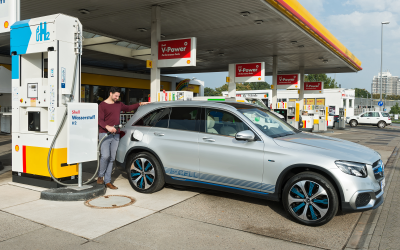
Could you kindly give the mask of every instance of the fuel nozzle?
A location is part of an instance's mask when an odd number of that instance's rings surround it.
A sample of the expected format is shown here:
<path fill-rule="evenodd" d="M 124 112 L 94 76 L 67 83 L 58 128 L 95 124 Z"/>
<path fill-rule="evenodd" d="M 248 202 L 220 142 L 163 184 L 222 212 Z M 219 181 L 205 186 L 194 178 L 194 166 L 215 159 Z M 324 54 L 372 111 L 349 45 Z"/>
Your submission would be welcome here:
<path fill-rule="evenodd" d="M 120 125 L 114 125 L 113 127 L 118 130 L 120 128 L 122 128 L 122 124 L 118 124 Z M 107 135 L 110 135 L 111 133 L 112 132 L 107 132 Z"/>

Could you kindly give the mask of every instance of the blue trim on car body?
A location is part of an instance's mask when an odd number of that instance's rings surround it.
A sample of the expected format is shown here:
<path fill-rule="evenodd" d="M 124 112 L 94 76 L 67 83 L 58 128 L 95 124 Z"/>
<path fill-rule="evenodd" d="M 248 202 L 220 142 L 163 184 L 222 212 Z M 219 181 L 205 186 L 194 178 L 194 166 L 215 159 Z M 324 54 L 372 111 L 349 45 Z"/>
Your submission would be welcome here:
<path fill-rule="evenodd" d="M 179 177 L 171 177 L 172 179 L 182 181 L 186 181 L 198 183 L 204 184 L 217 186 L 227 188 L 239 190 L 243 191 L 256 193 L 266 195 L 270 194 L 253 190 L 246 189 L 235 187 L 229 186 L 218 184 L 206 182 L 200 181 L 189 179 L 183 179 Z"/>
<path fill-rule="evenodd" d="M 269 193 L 267 192 L 259 192 L 262 191 L 267 191 L 274 192 L 276 186 L 269 184 L 265 184 L 263 183 L 244 180 L 216 175 L 200 173 L 186 170 L 182 170 L 171 168 L 165 168 L 165 173 L 171 177 L 175 177 L 180 176 L 198 180 L 200 181 L 204 181 L 204 183 L 217 183 L 224 186 L 225 185 L 228 187 L 237 186 L 234 188 L 241 188 L 245 191 L 255 189 L 255 191 L 262 193 Z"/>

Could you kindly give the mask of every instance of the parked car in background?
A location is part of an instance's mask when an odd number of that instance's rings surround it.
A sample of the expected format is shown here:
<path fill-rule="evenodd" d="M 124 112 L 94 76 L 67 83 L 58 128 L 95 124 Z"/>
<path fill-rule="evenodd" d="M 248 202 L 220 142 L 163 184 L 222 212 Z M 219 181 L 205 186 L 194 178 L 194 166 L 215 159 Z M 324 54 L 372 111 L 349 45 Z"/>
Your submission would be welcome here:
<path fill-rule="evenodd" d="M 363 125 L 374 125 L 378 127 L 379 128 L 384 128 L 392 123 L 389 113 L 385 112 L 377 111 L 367 111 L 357 116 L 347 117 L 346 118 L 346 123 L 348 123 L 351 127 L 355 127 L 360 124 Z"/>

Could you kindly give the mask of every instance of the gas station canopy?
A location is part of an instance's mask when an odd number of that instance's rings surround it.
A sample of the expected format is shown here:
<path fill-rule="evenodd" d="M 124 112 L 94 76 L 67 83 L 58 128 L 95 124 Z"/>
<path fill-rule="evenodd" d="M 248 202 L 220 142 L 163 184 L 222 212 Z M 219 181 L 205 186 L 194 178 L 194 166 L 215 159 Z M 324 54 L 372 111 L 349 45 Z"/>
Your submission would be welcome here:
<path fill-rule="evenodd" d="M 350 52 L 303 7 L 295 0 L 150 0 L 122 0 L 118 1 L 100 0 L 95 1 L 47 0 L 28 1 L 24 0 L 21 3 L 21 20 L 58 13 L 62 13 L 79 18 L 83 25 L 85 33 L 84 49 L 82 60 L 83 65 L 126 70 L 145 73 L 150 71 L 143 60 L 150 58 L 151 36 L 151 6 L 156 5 L 161 6 L 161 39 L 171 39 L 191 37 L 197 37 L 197 67 L 185 67 L 163 68 L 161 74 L 170 74 L 227 71 L 230 63 L 265 62 L 265 75 L 272 75 L 273 56 L 277 56 L 278 73 L 298 73 L 300 67 L 304 67 L 304 73 L 331 73 L 354 72 L 361 70 L 361 62 Z M 9 46 L 2 45 L 0 53 L 9 54 Z M 1 38 L 2 42 L 7 44 L 10 38 Z"/>

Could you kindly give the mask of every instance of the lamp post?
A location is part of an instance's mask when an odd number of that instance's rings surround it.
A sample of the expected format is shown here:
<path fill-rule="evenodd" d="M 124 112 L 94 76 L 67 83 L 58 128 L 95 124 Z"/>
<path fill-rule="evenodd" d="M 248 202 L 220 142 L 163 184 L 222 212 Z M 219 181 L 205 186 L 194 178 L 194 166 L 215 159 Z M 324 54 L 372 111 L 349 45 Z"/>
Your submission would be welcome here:
<path fill-rule="evenodd" d="M 387 21 L 386 22 L 382 22 L 381 25 L 381 59 L 380 76 L 380 101 L 382 101 L 382 82 L 383 78 L 382 73 L 382 69 L 383 53 L 383 26 L 384 24 L 388 24 L 391 22 Z"/>

